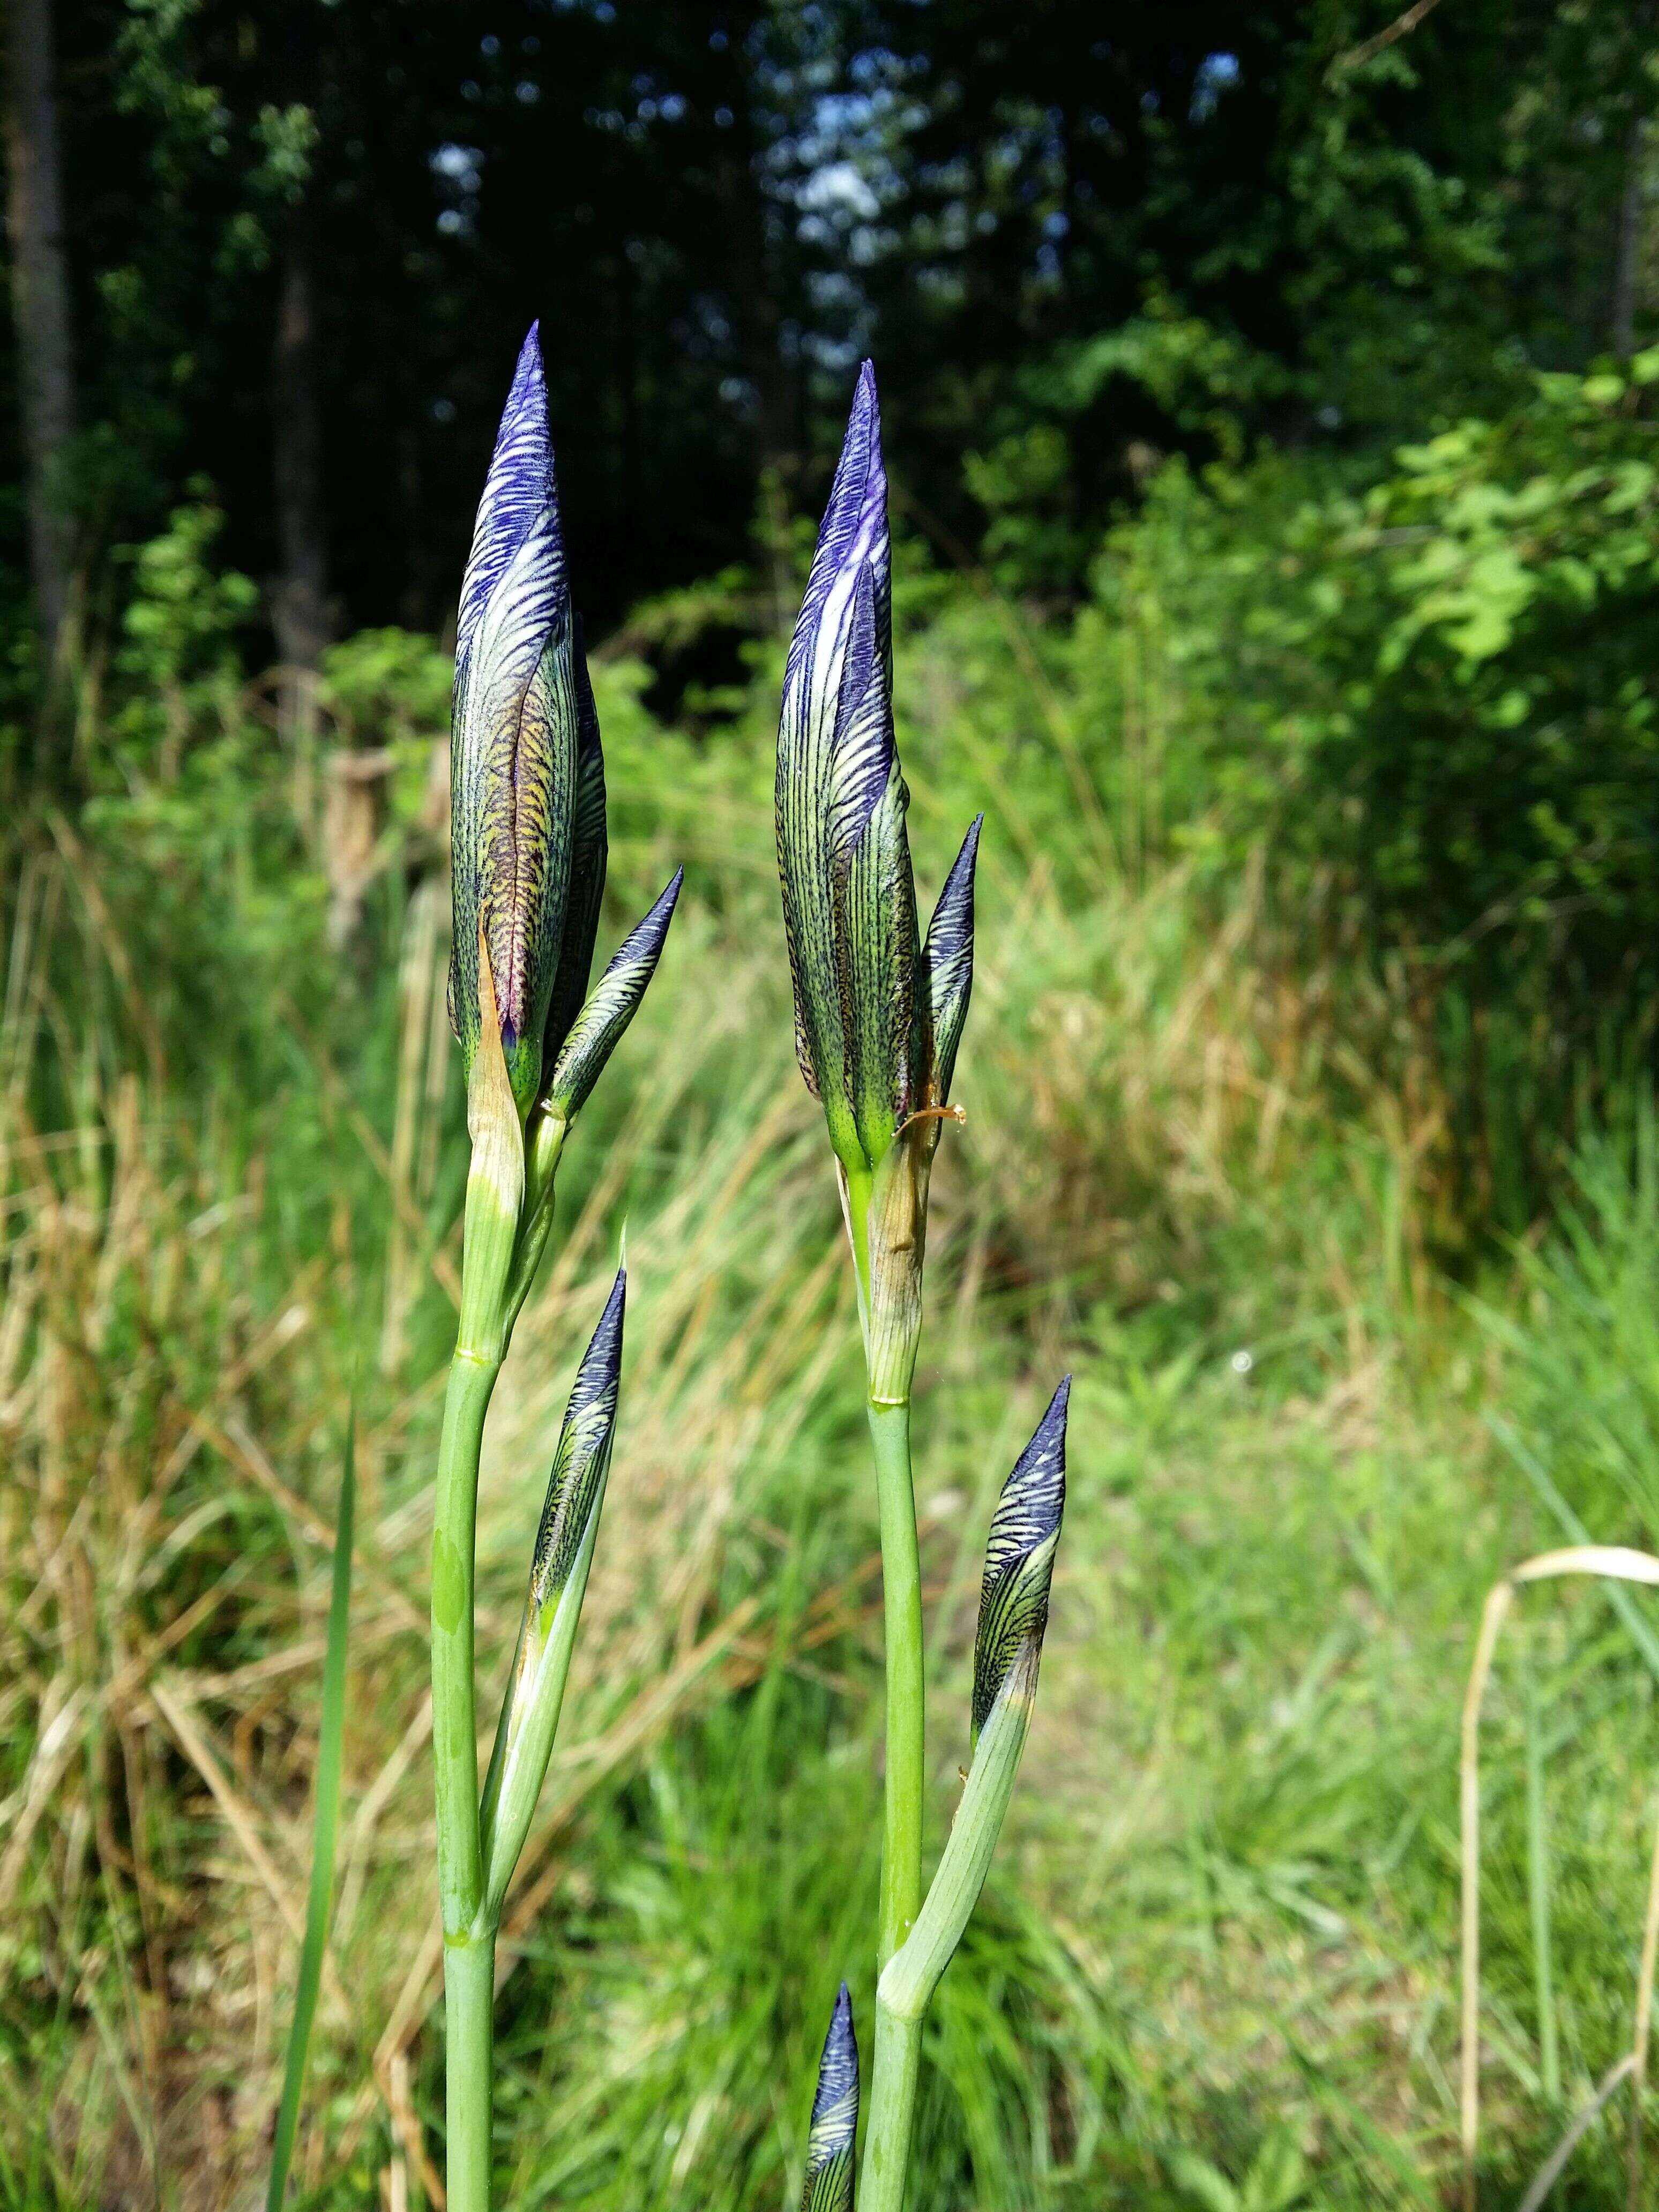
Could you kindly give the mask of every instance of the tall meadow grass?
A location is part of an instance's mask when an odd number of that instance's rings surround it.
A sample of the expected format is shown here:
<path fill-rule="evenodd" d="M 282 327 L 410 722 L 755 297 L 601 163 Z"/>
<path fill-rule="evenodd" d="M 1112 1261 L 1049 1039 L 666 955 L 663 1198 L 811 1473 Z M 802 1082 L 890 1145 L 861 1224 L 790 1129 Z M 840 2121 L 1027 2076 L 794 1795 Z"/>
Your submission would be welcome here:
<path fill-rule="evenodd" d="M 970 1060 L 933 1189 L 929 1325 L 916 1371 L 923 1577 L 935 1691 L 965 1705 L 978 1547 L 999 1483 L 1065 1368 L 1078 1376 L 1066 1545 L 1022 1783 L 963 1965 L 946 1974 L 928 2027 L 912 2200 L 917 2209 L 1440 2203 L 1456 2166 L 1456 1724 L 1474 1620 L 1488 1584 L 1556 1532 L 1483 1418 L 1499 1413 L 1606 1540 L 1651 1539 L 1659 1501 L 1653 1387 L 1654 1143 L 1646 1125 L 1587 1140 L 1560 1218 L 1514 1254 L 1452 1235 L 1454 1105 L 1403 985 L 1286 907 L 1264 857 L 1228 870 L 1161 834 L 1151 767 L 1127 797 L 1092 770 L 1116 738 L 981 600 L 944 596 L 914 615 L 901 692 L 918 875 L 936 882 L 981 795 L 987 821 Z M 427 1676 L 430 1465 L 453 1326 L 465 1167 L 459 1068 L 442 1017 L 447 906 L 424 778 L 437 731 L 402 739 L 362 926 L 332 952 L 317 810 L 244 701 L 205 720 L 173 779 L 12 833 L 0 1030 L 0 2203 L 239 2205 L 263 2180 L 302 1925 L 339 1442 L 358 1376 L 359 1504 L 336 1910 L 295 2170 L 309 2203 L 432 2202 L 441 2167 Z M 852 1291 L 821 1141 L 792 1053 L 769 827 L 774 665 L 727 731 L 696 743 L 653 725 L 639 670 L 596 666 L 613 793 L 611 890 L 600 936 L 613 941 L 678 858 L 688 865 L 672 988 L 654 991 L 562 1169 L 553 1255 L 526 1310 L 496 1397 L 482 1473 L 477 1620 L 485 1706 L 512 1656 L 525 1534 L 585 1330 L 627 1224 L 629 1362 L 570 1704 L 504 1926 L 497 2002 L 501 2139 L 514 2147 L 508 2202 L 759 2212 L 799 2190 L 809 2081 L 837 1980 L 868 2014 L 880 1784 L 879 1577 Z M 1514 1630 L 1489 1704 L 1487 2124 L 1491 2182 L 1517 2194 L 1626 2037 L 1653 1813 L 1653 1686 L 1603 1597 L 1568 1592 Z M 1559 2093 L 1546 2094 L 1526 1859 L 1529 1695 L 1541 1729 Z M 1623 2203 L 1622 2122 L 1593 2130 L 1573 2168 L 1584 2205 Z M 951 1811 L 954 1771 L 929 1769 L 930 1850 Z"/>

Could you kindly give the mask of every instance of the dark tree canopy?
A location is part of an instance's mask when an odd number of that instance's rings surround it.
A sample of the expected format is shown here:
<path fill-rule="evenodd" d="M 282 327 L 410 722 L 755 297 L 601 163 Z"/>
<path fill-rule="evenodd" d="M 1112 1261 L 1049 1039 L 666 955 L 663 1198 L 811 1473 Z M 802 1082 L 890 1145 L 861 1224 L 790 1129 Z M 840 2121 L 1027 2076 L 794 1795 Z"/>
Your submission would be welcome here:
<path fill-rule="evenodd" d="M 1134 490 L 1138 454 L 1263 436 L 1352 450 L 1477 406 L 1530 365 L 1574 365 L 1642 335 L 1652 302 L 1632 211 L 1655 94 L 1645 10 L 1617 0 L 1450 0 L 1367 57 L 1394 12 L 1371 0 L 1106 9 L 1073 0 L 821 0 L 769 6 L 640 0 L 57 0 L 58 86 L 78 363 L 76 496 L 82 557 L 148 532 L 193 479 L 206 478 L 228 512 L 226 555 L 263 579 L 279 568 L 272 446 L 295 433 L 273 397 L 273 350 L 284 271 L 301 263 L 313 289 L 323 535 L 335 626 L 445 622 L 496 406 L 525 325 L 543 319 L 569 529 L 592 619 L 602 629 L 638 597 L 742 555 L 765 471 L 793 498 L 817 490 L 858 355 L 876 354 L 907 495 L 970 544 L 1002 496 L 1054 514 L 1054 587 L 1066 591 L 1113 501 Z M 24 517 L 16 500 L 4 510 L 4 559 L 21 570 Z M 21 473 L 12 404 L 5 409 L 7 477 Z"/>

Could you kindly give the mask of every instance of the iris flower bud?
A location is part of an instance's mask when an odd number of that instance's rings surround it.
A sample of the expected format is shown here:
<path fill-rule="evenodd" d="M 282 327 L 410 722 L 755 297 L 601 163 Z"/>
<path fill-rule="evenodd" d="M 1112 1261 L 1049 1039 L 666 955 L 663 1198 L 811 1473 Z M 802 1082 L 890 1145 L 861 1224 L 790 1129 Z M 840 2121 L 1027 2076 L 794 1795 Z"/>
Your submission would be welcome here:
<path fill-rule="evenodd" d="M 852 2212 L 854 2196 L 854 2159 L 860 2102 L 859 2057 L 848 1989 L 842 1983 L 823 2048 L 810 2128 L 801 2212 Z"/>
<path fill-rule="evenodd" d="M 483 1796 L 483 1843 L 488 1912 L 497 1915 L 529 1827 L 556 1733 L 607 1481 L 617 1407 L 626 1286 L 625 1273 L 619 1271 L 597 1328 L 580 1365 L 556 1452 L 533 1552 L 523 1620 Z"/>
<path fill-rule="evenodd" d="M 520 1120 L 535 1099 L 570 896 L 577 817 L 581 696 L 538 329 L 532 326 L 520 355 L 477 514 L 459 605 L 452 727 L 452 844 L 454 917 L 449 1008 L 470 1079 L 488 996 L 479 989 L 480 939 L 489 960 L 502 1052 Z M 585 897 L 593 866 L 591 836 L 581 888 Z M 605 846 L 600 827 L 597 865 L 602 887 Z M 567 975 L 580 951 L 573 945 Z"/>
<path fill-rule="evenodd" d="M 582 1007 L 592 967 L 607 871 L 606 785 L 599 719 L 587 665 L 581 617 L 574 617 L 573 665 L 577 720 L 575 774 L 572 810 L 570 872 L 565 918 L 544 1033 L 543 1071 L 551 1068 Z"/>
<path fill-rule="evenodd" d="M 1006 1692 L 1029 1698 L 1034 1694 L 1065 1499 L 1065 1445 L 1071 1377 L 1062 1378 L 1039 1425 L 1005 1483 L 994 1514 L 988 1544 L 975 1638 L 971 1728 L 975 1745 L 999 1698 Z"/>
<path fill-rule="evenodd" d="M 908 793 L 899 766 L 894 726 L 887 491 L 873 368 L 864 363 L 787 665 L 780 725 L 775 797 L 780 871 L 794 994 L 798 1058 L 810 1090 L 822 1102 L 840 1173 L 855 1257 L 873 1400 L 895 1403 L 908 1396 L 919 1327 L 927 1182 L 972 985 L 973 878 L 982 817 L 970 827 L 922 945 L 906 827 Z"/>
<path fill-rule="evenodd" d="M 872 368 L 863 368 L 788 657 L 781 707 L 775 790 L 778 848 L 803 1075 L 824 1107 L 833 1147 L 848 1173 L 874 1170 L 923 1090 L 926 1048 L 925 1003 L 915 989 L 920 950 L 905 818 L 908 796 L 899 767 L 893 726 L 890 549 L 878 403 Z"/>
<path fill-rule="evenodd" d="M 976 1637 L 972 1712 L 973 1758 L 960 1802 L 934 1877 L 909 1936 L 884 1968 L 879 1982 L 876 2105 L 881 2103 L 880 2013 L 899 2021 L 921 2021 L 978 1900 L 1013 1787 L 1033 1708 L 1065 1493 L 1065 1449 L 1070 1377 L 1061 1382 L 1030 1443 L 1007 1479 L 994 1515 L 988 1547 Z"/>
<path fill-rule="evenodd" d="M 662 893 L 613 956 L 549 1062 L 544 1093 L 544 1112 L 568 1125 L 584 1103 L 617 1042 L 629 1024 L 655 970 L 683 884 L 684 872 L 678 868 Z"/>

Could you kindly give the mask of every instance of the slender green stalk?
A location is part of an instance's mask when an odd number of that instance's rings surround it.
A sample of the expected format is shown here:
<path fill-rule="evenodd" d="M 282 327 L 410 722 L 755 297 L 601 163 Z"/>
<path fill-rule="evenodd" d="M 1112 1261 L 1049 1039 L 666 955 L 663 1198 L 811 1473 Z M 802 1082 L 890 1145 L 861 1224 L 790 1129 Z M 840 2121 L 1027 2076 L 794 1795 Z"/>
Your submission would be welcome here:
<path fill-rule="evenodd" d="M 493 2009 L 495 1936 L 488 1928 L 470 1939 L 446 1942 L 444 1956 L 446 2004 L 447 2199 L 450 2212 L 488 2212 L 490 2198 L 493 2112 Z"/>
<path fill-rule="evenodd" d="M 1070 1378 L 1066 1379 L 1004 1487 L 992 1522 L 976 1633 L 973 1714 L 974 1755 L 949 1836 L 929 1889 L 903 1942 L 883 1966 L 879 1979 L 870 2119 L 859 2203 L 861 2212 L 902 2212 L 922 2025 L 940 1978 L 961 1940 L 986 1878 L 1018 1772 L 1034 1702 L 1064 1497 L 1064 1437 Z"/>
<path fill-rule="evenodd" d="M 902 2212 L 921 2045 L 922 2019 L 902 2017 L 878 2002 L 872 2078 L 871 2099 L 858 2203 L 860 2212 Z"/>
<path fill-rule="evenodd" d="M 798 1058 L 810 1091 L 823 1106 L 855 1269 L 880 1525 L 884 1606 L 885 1786 L 878 1950 L 882 1986 L 913 1946 L 921 1915 L 926 1726 L 922 1609 L 909 1434 L 912 1380 L 922 1322 L 922 1277 L 930 1171 L 943 1121 L 962 1118 L 949 1093 L 972 983 L 974 875 L 981 821 L 971 824 L 921 939 L 906 825 L 908 794 L 899 765 L 892 714 L 891 556 L 875 376 L 864 362 L 787 661 L 781 711 L 775 797 L 780 876 L 794 998 Z M 863 2196 L 872 2212 L 902 2203 L 926 1996 L 911 2008 L 884 2002 L 878 2016 Z M 994 1626 L 1003 1643 L 1041 1632 L 1042 1591 L 1012 1626 L 1000 1614 Z M 1021 1535 L 990 1562 L 1005 1582 L 1030 1548 Z"/>
<path fill-rule="evenodd" d="M 876 1468 L 884 1585 L 886 1703 L 884 1820 L 878 1964 L 884 1967 L 910 1932 L 921 1901 L 922 1825 L 925 1785 L 925 1680 L 921 1578 L 909 1439 L 910 1407 L 908 1402 L 895 1406 L 867 1406 Z"/>
<path fill-rule="evenodd" d="M 472 1927 L 482 1899 L 474 1672 L 474 1559 L 477 1472 L 483 1425 L 500 1364 L 459 1347 L 451 1365 L 436 1478 L 432 1570 L 432 1667 L 437 1841 L 441 1903 L 446 1941 L 464 1937 Z"/>
<path fill-rule="evenodd" d="M 477 1924 L 483 1902 L 474 1684 L 474 1546 L 478 1462 L 484 1419 L 501 1363 L 459 1346 L 451 1367 L 437 1475 L 432 1580 L 432 1663 L 437 1849 L 446 1988 L 447 2192 L 452 2212 L 488 2212 L 493 2108 L 492 2027 L 494 1932 Z"/>
<path fill-rule="evenodd" d="M 884 1968 L 878 1985 L 871 2111 L 859 2200 L 860 2212 L 902 2212 L 923 2023 L 935 1989 L 960 1939 L 983 1885 L 1022 1753 L 1036 1683 L 1036 1650 L 1027 1645 L 984 1729 L 949 1838 L 927 1897 L 904 1944 Z"/>
<path fill-rule="evenodd" d="M 468 1101 L 472 1158 L 466 1196 L 461 1309 L 439 1448 L 432 1558 L 432 1665 L 437 1855 L 446 1977 L 448 2200 L 457 2212 L 488 2212 L 492 2100 L 493 1930 L 484 1923 L 474 1672 L 474 1583 L 477 1492 L 483 1425 L 507 1344 L 505 1297 L 517 1233 L 525 1172 L 523 1139 L 495 1024 L 495 1006 L 487 969 L 483 988 L 490 1024 L 472 1067 Z"/>
<path fill-rule="evenodd" d="M 620 1367 L 623 1279 L 620 1274 L 572 1394 L 538 1534 L 523 1626 L 481 1807 L 477 1747 L 474 1597 L 477 1491 L 483 1433 L 494 1386 L 551 1230 L 555 1174 L 568 1131 L 630 1022 L 658 963 L 682 884 L 677 873 L 588 989 L 608 861 L 605 773 L 597 709 L 567 574 L 538 331 L 533 325 L 520 350 L 477 514 L 458 613 L 451 744 L 451 874 L 453 914 L 448 1002 L 465 1074 L 471 1156 L 465 1202 L 460 1314 L 439 1448 L 432 1553 L 432 1682 L 438 1868 L 447 1999 L 448 2202 L 453 2212 L 488 2212 L 490 2174 L 493 1953 L 501 1910 L 551 1750 L 607 1470 Z"/>

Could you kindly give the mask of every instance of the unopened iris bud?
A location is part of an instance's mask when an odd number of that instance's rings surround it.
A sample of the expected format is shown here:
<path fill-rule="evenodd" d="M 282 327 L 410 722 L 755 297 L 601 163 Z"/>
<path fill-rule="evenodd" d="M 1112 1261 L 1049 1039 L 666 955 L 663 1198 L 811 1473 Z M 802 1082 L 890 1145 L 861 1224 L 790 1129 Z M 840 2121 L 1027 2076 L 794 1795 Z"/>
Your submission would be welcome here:
<path fill-rule="evenodd" d="M 574 617 L 572 659 L 577 719 L 575 775 L 572 811 L 571 859 L 565 921 L 548 1009 L 544 1040 L 543 1072 L 550 1070 L 581 1009 L 588 988 L 606 876 L 608 856 L 605 778 L 599 719 L 587 665 L 581 618 Z"/>
<path fill-rule="evenodd" d="M 502 1051 L 520 1119 L 535 1098 L 569 896 L 577 786 L 580 712 L 571 612 L 538 335 L 533 325 L 520 355 L 476 522 L 459 606 L 452 728 L 452 845 L 454 916 L 449 1006 L 470 1079 L 488 997 L 479 988 L 480 935 L 489 961 Z"/>
<path fill-rule="evenodd" d="M 614 955 L 562 1043 L 545 1085 L 544 1107 L 548 1117 L 568 1126 L 586 1100 L 615 1047 L 635 1012 L 659 959 L 684 880 L 684 869 L 678 869 L 663 892 Z"/>
<path fill-rule="evenodd" d="M 957 1051 L 969 1007 L 973 975 L 975 864 L 984 817 L 981 812 L 971 823 L 940 893 L 927 934 L 922 957 L 930 1034 L 928 1105 L 946 1106 Z"/>
<path fill-rule="evenodd" d="M 920 2021 L 960 1940 L 982 1887 L 1012 1794 L 1032 1712 L 1064 1501 L 1066 1427 L 1071 1378 L 1060 1383 L 1030 1442 L 1006 1480 L 992 1520 L 976 1635 L 972 1707 L 973 1759 L 945 1850 L 911 1932 L 882 1971 L 878 1992 L 879 2012 L 898 2021 Z M 878 2126 L 882 2091 L 878 2027 L 876 2100 Z"/>
<path fill-rule="evenodd" d="M 609 1463 L 617 1402 L 626 1287 L 626 1271 L 619 1270 L 599 1324 L 580 1365 L 565 1416 L 535 1544 L 528 1600 L 531 1611 L 544 1620 L 565 1591 L 577 1559 L 593 1526 Z"/>
<path fill-rule="evenodd" d="M 981 823 L 975 822 L 948 880 L 922 949 L 906 825 L 908 799 L 895 739 L 887 495 L 874 372 L 864 363 L 787 661 L 781 715 L 775 797 L 779 862 L 794 994 L 798 1056 L 808 1086 L 823 1104 L 839 1169 L 855 1259 L 872 1403 L 899 1403 L 908 1398 L 921 1320 L 921 1281 L 929 1175 L 971 988 L 974 868 Z"/>
<path fill-rule="evenodd" d="M 1065 1444 L 1071 1378 L 1063 1378 L 1036 1431 L 1006 1481 L 994 1511 L 988 1539 L 975 1638 L 972 1720 L 973 1738 L 976 1743 L 998 1699 L 1005 1692 L 1030 1698 L 1035 1690 L 1065 1498 Z"/>
<path fill-rule="evenodd" d="M 811 2115 L 801 2212 L 852 2212 L 854 2199 L 854 2161 L 860 2100 L 859 2057 L 848 1989 L 842 1984 L 823 2049 Z"/>
<path fill-rule="evenodd" d="M 580 1364 L 559 1438 L 532 1556 L 523 1620 L 483 1796 L 482 1830 L 488 1912 L 497 1914 L 529 1827 L 556 1733 L 608 1476 L 618 1396 L 626 1285 L 625 1272 L 619 1270 L 601 1318 Z"/>
<path fill-rule="evenodd" d="M 874 371 L 864 364 L 788 657 L 781 714 L 775 789 L 777 839 L 803 1073 L 824 1108 L 833 1146 L 848 1174 L 874 1170 L 925 1091 L 926 1018 L 916 988 L 920 955 L 914 886 L 905 823 L 908 793 L 899 767 L 893 722 L 890 544 Z"/>

